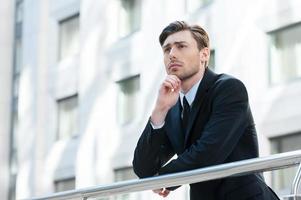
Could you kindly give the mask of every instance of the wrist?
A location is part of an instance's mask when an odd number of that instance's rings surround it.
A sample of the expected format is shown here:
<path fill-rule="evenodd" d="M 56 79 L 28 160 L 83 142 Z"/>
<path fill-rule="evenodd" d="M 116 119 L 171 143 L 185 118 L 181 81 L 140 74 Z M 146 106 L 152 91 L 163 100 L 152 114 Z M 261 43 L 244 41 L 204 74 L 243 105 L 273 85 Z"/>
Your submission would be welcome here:
<path fill-rule="evenodd" d="M 165 118 L 167 114 L 168 110 L 169 109 L 161 109 L 155 108 L 153 111 L 150 119 L 152 123 L 154 126 L 158 126 L 162 125 L 165 121 Z"/>

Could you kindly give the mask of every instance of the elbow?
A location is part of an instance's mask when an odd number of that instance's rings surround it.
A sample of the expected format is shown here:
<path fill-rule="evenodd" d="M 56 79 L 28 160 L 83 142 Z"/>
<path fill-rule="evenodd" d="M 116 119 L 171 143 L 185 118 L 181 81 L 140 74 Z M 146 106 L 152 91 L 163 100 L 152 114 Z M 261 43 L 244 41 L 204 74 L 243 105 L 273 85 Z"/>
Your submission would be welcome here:
<path fill-rule="evenodd" d="M 136 159 L 134 158 L 132 162 L 133 170 L 136 175 L 140 178 L 143 178 L 143 174 L 142 171 L 141 171 Z"/>
<path fill-rule="evenodd" d="M 143 165 L 140 164 L 142 163 L 139 163 L 135 158 L 132 163 L 133 167 L 133 170 L 136 175 L 140 178 L 150 177 L 149 176 L 148 174 L 147 176 L 146 169 L 145 171 Z"/>
<path fill-rule="evenodd" d="M 156 174 L 156 170 L 155 168 L 150 166 L 150 165 L 145 164 L 145 162 L 143 160 L 134 158 L 132 162 L 133 168 L 134 173 L 140 178 L 145 178 L 154 176 Z"/>

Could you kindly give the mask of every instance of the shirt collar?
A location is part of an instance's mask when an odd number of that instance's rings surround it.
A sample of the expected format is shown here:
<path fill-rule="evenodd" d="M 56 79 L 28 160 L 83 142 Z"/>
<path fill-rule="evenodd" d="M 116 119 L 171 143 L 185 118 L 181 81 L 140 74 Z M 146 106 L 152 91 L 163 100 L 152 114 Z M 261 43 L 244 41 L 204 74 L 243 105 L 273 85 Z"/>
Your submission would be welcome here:
<path fill-rule="evenodd" d="M 195 98 L 199 85 L 201 81 L 201 79 L 195 84 L 194 84 L 192 88 L 185 94 L 181 91 L 180 92 L 180 98 L 181 104 L 183 107 L 183 102 L 184 94 L 186 98 L 190 106 L 191 106 Z"/>

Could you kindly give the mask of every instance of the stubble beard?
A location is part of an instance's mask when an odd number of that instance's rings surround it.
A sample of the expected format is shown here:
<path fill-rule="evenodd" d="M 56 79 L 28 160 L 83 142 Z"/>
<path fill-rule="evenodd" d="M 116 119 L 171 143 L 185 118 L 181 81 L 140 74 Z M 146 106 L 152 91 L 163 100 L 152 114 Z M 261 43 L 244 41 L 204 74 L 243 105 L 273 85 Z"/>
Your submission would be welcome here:
<path fill-rule="evenodd" d="M 200 69 L 199 69 L 196 67 L 189 71 L 185 71 L 181 73 L 181 71 L 172 71 L 168 74 L 175 75 L 182 81 L 188 80 L 189 79 L 198 73 Z"/>

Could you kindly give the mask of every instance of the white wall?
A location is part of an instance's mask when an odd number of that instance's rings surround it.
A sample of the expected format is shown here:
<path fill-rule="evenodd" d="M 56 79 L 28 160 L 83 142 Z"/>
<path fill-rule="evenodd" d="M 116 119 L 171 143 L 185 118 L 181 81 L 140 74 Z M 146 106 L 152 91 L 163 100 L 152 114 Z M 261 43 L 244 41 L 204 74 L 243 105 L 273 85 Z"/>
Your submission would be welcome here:
<path fill-rule="evenodd" d="M 1 93 L 0 98 L 0 153 L 1 160 L 0 167 L 0 199 L 8 199 L 9 179 L 9 169 L 10 137 L 10 129 L 11 107 L 11 100 L 12 90 L 11 86 L 12 78 L 12 64 L 13 42 L 14 4 L 12 1 L 1 0 L 0 3 L 0 89 Z"/>

